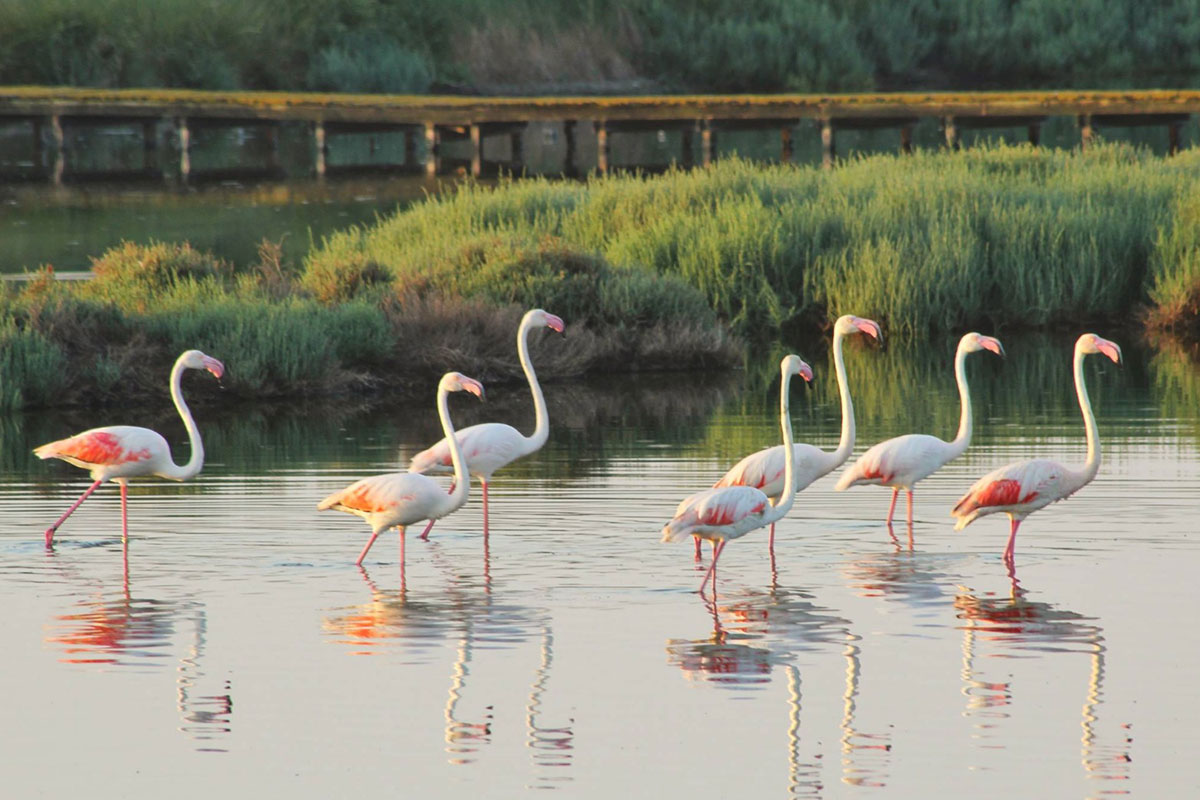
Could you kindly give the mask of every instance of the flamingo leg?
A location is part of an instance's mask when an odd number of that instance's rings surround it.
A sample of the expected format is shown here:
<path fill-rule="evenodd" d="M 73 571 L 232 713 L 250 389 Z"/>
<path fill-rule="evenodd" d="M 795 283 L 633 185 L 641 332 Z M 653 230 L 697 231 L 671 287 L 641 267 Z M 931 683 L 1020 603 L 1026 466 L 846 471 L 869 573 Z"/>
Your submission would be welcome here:
<path fill-rule="evenodd" d="M 488 489 L 489 485 L 487 479 L 481 479 L 482 487 L 483 513 L 483 529 L 485 537 L 487 536 L 489 529 L 488 500 Z"/>
<path fill-rule="evenodd" d="M 97 489 L 103 480 L 96 480 L 62 516 L 45 531 L 45 544 L 47 548 L 51 547 L 54 533 L 61 525 L 87 498 L 92 493 Z"/>
<path fill-rule="evenodd" d="M 128 483 L 126 480 L 120 480 L 121 514 L 122 512 L 122 543 L 127 542 L 128 533 L 127 518 L 127 505 Z"/>
<path fill-rule="evenodd" d="M 405 526 L 397 526 L 399 534 L 400 560 L 400 574 L 401 592 L 406 591 L 405 566 L 405 553 L 406 531 Z"/>
<path fill-rule="evenodd" d="M 898 488 L 894 488 L 890 506 L 887 517 L 887 524 L 891 525 L 898 496 L 899 490 Z"/>
<path fill-rule="evenodd" d="M 703 594 L 705 586 L 712 577 L 715 592 L 715 569 L 720 555 L 724 550 L 725 540 L 718 541 L 714 540 L 713 545 L 713 560 L 699 588 L 699 592 Z"/>
<path fill-rule="evenodd" d="M 356 565 L 361 567 L 362 563 L 371 547 L 381 531 L 375 530 L 366 544 L 355 563 Z"/>
<path fill-rule="evenodd" d="M 913 490 L 910 489 L 906 491 L 907 511 L 907 522 L 910 532 L 913 524 Z"/>
<path fill-rule="evenodd" d="M 771 523 L 769 527 L 769 544 L 768 542 L 769 551 L 773 559 L 774 553 L 775 525 L 775 523 Z"/>
<path fill-rule="evenodd" d="M 1005 563 L 1012 564 L 1014 559 L 1015 543 L 1016 534 L 1021 521 L 1014 517 L 1010 519 L 1010 536 L 1003 556 Z"/>
<path fill-rule="evenodd" d="M 694 552 L 694 562 L 699 563 L 702 559 L 702 551 L 701 538 L 698 536 L 694 536 L 694 541 L 695 545 Z"/>
<path fill-rule="evenodd" d="M 420 539 L 424 541 L 428 541 L 429 534 L 433 527 L 436 521 L 435 519 L 430 519 L 427 525 L 418 537 Z M 456 481 L 452 481 L 449 488 L 449 493 L 453 493 L 456 487 Z"/>

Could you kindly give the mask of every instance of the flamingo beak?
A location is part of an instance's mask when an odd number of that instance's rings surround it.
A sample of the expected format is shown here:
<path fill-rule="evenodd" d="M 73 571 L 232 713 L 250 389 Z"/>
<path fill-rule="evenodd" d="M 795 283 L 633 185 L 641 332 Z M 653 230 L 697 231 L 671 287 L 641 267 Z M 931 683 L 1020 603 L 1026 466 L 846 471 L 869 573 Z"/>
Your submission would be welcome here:
<path fill-rule="evenodd" d="M 559 317 L 555 315 L 547 313 L 546 316 L 546 326 L 565 337 L 565 325 L 563 320 Z"/>
<path fill-rule="evenodd" d="M 222 362 L 206 355 L 203 358 L 204 368 L 211 373 L 218 379 L 222 378 L 225 368 Z"/>
<path fill-rule="evenodd" d="M 813 378 L 813 372 L 810 366 L 806 363 L 802 363 L 797 373 L 807 382 L 811 382 Z"/>
<path fill-rule="evenodd" d="M 1122 356 L 1120 347 L 1115 343 L 1109 340 L 1103 339 L 1096 336 L 1096 346 L 1099 351 L 1108 357 L 1115 363 L 1120 364 Z"/>
<path fill-rule="evenodd" d="M 878 323 L 872 320 L 863 318 L 857 318 L 854 325 L 861 331 L 871 336 L 882 343 L 882 337 L 881 328 Z"/>
<path fill-rule="evenodd" d="M 1005 351 L 1000 341 L 994 337 L 984 336 L 979 336 L 980 345 L 984 348 L 1002 357 L 1005 357 Z"/>
<path fill-rule="evenodd" d="M 486 400 L 485 391 L 483 386 L 480 382 L 462 375 L 460 379 L 462 389 L 478 397 L 482 400 Z"/>

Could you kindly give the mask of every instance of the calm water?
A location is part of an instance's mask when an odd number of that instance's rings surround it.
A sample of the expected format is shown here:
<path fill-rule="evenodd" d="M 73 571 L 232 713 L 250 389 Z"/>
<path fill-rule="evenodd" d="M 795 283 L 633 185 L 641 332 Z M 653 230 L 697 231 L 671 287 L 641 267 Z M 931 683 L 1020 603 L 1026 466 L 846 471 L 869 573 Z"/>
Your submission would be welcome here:
<path fill-rule="evenodd" d="M 744 453 L 778 440 L 772 366 L 725 376 L 653 375 L 601 384 L 550 384 L 552 438 L 544 450 L 497 475 L 486 551 L 478 493 L 423 544 L 410 534 L 402 581 L 396 535 L 382 536 L 362 570 L 352 565 L 368 531 L 360 519 L 314 510 L 318 499 L 358 477 L 389 469 L 437 436 L 433 401 L 415 406 L 197 409 L 210 460 L 199 479 L 186 485 L 142 484 L 132 493 L 127 574 L 123 569 L 117 491 L 102 489 L 61 529 L 54 552 L 43 551 L 42 531 L 86 485 L 86 477 L 66 464 L 36 462 L 29 448 L 96 422 L 152 423 L 178 443 L 182 428 L 166 409 L 38 414 L 0 419 L 0 640 L 5 641 L 4 784 L 11 797 L 58 797 L 99 788 L 106 797 L 197 797 L 257 791 L 313 798 L 374 791 L 416 797 L 515 797 L 550 789 L 564 797 L 1014 797 L 1193 796 L 1200 783 L 1190 757 L 1198 745 L 1200 632 L 1191 620 L 1200 547 L 1195 519 L 1200 486 L 1200 370 L 1175 354 L 1144 352 L 1126 340 L 1127 365 L 1088 364 L 1105 454 L 1099 478 L 1076 497 L 1031 516 L 1018 540 L 1015 581 L 1000 562 L 1008 525 L 994 516 L 954 534 L 948 509 L 974 477 L 1003 461 L 1036 454 L 1082 462 L 1085 442 L 1070 386 L 1070 337 L 1004 338 L 1010 357 L 972 356 L 978 435 L 967 455 L 919 485 L 914 531 L 883 527 L 889 492 L 871 486 L 834 494 L 832 475 L 806 490 L 780 528 L 773 562 L 760 532 L 733 543 L 723 559 L 715 603 L 694 593 L 702 574 L 688 546 L 659 544 L 659 530 L 681 497 L 710 483 Z M 957 412 L 946 340 L 923 351 L 851 346 L 848 353 L 860 424 L 860 446 L 909 430 L 952 434 Z M 798 439 L 833 447 L 839 419 L 830 369 L 814 346 L 818 382 L 793 400 Z M 532 426 L 528 397 L 519 387 L 494 387 L 488 404 L 456 396 L 451 410 L 463 424 L 492 418 Z"/>

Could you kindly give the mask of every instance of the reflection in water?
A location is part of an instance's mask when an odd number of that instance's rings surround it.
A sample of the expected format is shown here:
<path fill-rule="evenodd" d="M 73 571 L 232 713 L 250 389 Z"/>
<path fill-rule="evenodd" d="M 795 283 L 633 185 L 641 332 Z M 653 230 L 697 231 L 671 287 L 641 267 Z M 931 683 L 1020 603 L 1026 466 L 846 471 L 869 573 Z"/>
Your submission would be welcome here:
<path fill-rule="evenodd" d="M 225 752 L 218 740 L 232 732 L 232 696 L 230 679 L 221 680 L 216 694 L 204 693 L 206 673 L 203 667 L 207 630 L 206 612 L 203 605 L 195 601 L 169 602 L 134 597 L 131 592 L 128 565 L 128 542 L 123 544 L 123 584 L 121 594 L 116 600 L 106 599 L 103 592 L 94 592 L 91 598 L 77 601 L 80 611 L 56 616 L 45 642 L 60 646 L 65 656 L 59 661 L 75 664 L 95 664 L 124 667 L 160 667 L 169 656 L 178 621 L 185 619 L 192 621 L 193 640 L 186 654 L 180 657 L 176 681 L 176 706 L 182 720 L 179 729 L 198 742 L 198 751 Z"/>
<path fill-rule="evenodd" d="M 773 667 L 781 666 L 787 678 L 789 721 L 787 732 L 789 772 L 789 797 L 819 797 L 823 793 L 820 752 L 804 759 L 801 754 L 801 674 L 792 662 L 796 653 L 842 645 L 846 672 L 842 715 L 839 721 L 842 783 L 862 787 L 885 787 L 890 768 L 891 732 L 876 733 L 859 730 L 856 725 L 862 668 L 860 638 L 849 630 L 849 622 L 808 601 L 806 594 L 773 586 L 766 592 L 748 591 L 719 605 L 716 600 L 703 598 L 714 625 L 711 636 L 698 640 L 672 639 L 667 642 L 668 663 L 683 670 L 688 679 L 701 678 L 719 685 L 739 687 L 770 683 Z M 745 642 L 767 640 L 768 646 L 755 646 Z"/>
<path fill-rule="evenodd" d="M 553 788 L 555 784 L 570 781 L 573 777 L 561 771 L 572 766 L 574 743 L 573 719 L 569 718 L 566 725 L 554 727 L 541 724 L 543 697 L 545 693 L 553 660 L 553 633 L 547 624 L 543 627 L 540 651 L 541 660 L 531 687 L 526 708 L 527 746 L 532 749 L 534 771 L 537 782 L 528 788 Z"/>
<path fill-rule="evenodd" d="M 963 587 L 955 601 L 964 634 L 962 675 L 963 693 L 967 699 L 965 715 L 974 721 L 974 738 L 985 741 L 999 736 L 1002 722 L 1011 715 L 1006 709 L 1014 703 L 1013 685 L 1010 681 L 990 680 L 986 674 L 987 661 L 980 665 L 977 650 L 995 648 L 983 657 L 1000 659 L 1018 657 L 1022 652 L 1051 653 L 1087 653 L 1090 664 L 1081 716 L 1081 762 L 1088 779 L 1110 782 L 1124 782 L 1130 779 L 1131 743 L 1128 726 L 1123 726 L 1118 741 L 1109 744 L 1099 741 L 1096 730 L 1098 709 L 1102 701 L 1106 651 L 1101 627 L 1076 612 L 1060 609 L 1051 604 L 1027 599 L 1027 594 L 1010 566 L 1011 591 L 1008 597 L 980 597 Z M 1100 795 L 1129 793 L 1121 783 L 1112 783 L 1099 790 Z"/>

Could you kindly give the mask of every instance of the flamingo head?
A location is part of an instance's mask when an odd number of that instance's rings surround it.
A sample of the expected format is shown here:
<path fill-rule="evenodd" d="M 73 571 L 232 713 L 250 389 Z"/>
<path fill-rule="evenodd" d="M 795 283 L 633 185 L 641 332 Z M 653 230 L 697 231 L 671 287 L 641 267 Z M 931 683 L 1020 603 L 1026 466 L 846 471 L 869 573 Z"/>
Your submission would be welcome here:
<path fill-rule="evenodd" d="M 873 320 L 852 315 L 845 315 L 840 317 L 835 325 L 835 331 L 840 331 L 845 334 L 860 332 L 864 333 L 874 338 L 882 343 L 882 337 L 881 326 Z"/>
<path fill-rule="evenodd" d="M 194 369 L 204 369 L 213 374 L 216 378 L 220 379 L 223 375 L 225 368 L 222 362 L 198 350 L 190 350 L 182 354 L 179 361 L 185 368 Z"/>
<path fill-rule="evenodd" d="M 980 334 L 975 332 L 972 332 L 964 335 L 960 343 L 959 347 L 967 352 L 977 352 L 981 350 L 988 350 L 1004 358 L 1005 354 L 1003 346 L 997 338 Z"/>
<path fill-rule="evenodd" d="M 541 326 L 548 327 L 560 334 L 564 335 L 565 325 L 564 321 L 558 316 L 545 311 L 541 309 L 535 309 L 528 312 L 525 316 L 524 321 L 532 327 Z"/>
<path fill-rule="evenodd" d="M 793 354 L 789 354 L 782 359 L 781 364 L 781 372 L 785 378 L 794 375 L 800 375 L 806 382 L 810 382 L 813 378 L 813 372 L 810 366 L 799 357 Z"/>
<path fill-rule="evenodd" d="M 485 399 L 485 391 L 483 386 L 479 381 L 456 372 L 445 373 L 439 384 L 448 391 L 465 391 L 474 395 L 481 399 Z"/>
<path fill-rule="evenodd" d="M 1081 336 L 1077 342 L 1077 348 L 1086 354 L 1103 353 L 1115 363 L 1120 364 L 1122 357 L 1121 349 L 1115 342 L 1102 338 L 1092 332 Z"/>

